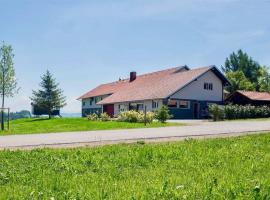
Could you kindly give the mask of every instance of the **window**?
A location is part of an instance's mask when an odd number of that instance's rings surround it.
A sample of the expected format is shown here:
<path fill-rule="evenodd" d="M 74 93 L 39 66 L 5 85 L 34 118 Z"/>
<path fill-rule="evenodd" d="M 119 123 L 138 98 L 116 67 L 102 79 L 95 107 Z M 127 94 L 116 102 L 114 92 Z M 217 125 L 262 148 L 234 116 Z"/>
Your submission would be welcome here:
<path fill-rule="evenodd" d="M 84 102 L 83 100 L 82 105 L 85 106 L 85 101 Z"/>
<path fill-rule="evenodd" d="M 213 90 L 213 83 L 204 83 L 204 89 L 207 90 Z"/>
<path fill-rule="evenodd" d="M 189 104 L 190 106 L 190 102 L 188 101 L 182 101 L 182 99 L 179 103 L 179 107 L 182 109 L 189 109 L 190 108 Z"/>
<path fill-rule="evenodd" d="M 137 111 L 143 111 L 144 109 L 144 104 L 137 104 Z"/>
<path fill-rule="evenodd" d="M 93 98 L 90 98 L 90 107 L 93 103 Z"/>
<path fill-rule="evenodd" d="M 152 108 L 154 109 L 159 107 L 159 105 L 158 101 L 152 101 Z"/>
<path fill-rule="evenodd" d="M 204 88 L 206 91 L 208 87 L 208 83 L 204 83 Z"/>
<path fill-rule="evenodd" d="M 118 106 L 120 112 L 124 112 L 126 109 L 125 110 L 125 105 L 121 104 Z"/>
<path fill-rule="evenodd" d="M 171 108 L 177 108 L 177 101 L 175 100 L 169 100 L 168 103 L 168 107 Z"/>
<path fill-rule="evenodd" d="M 213 84 L 211 83 L 209 83 L 209 90 L 213 90 Z"/>

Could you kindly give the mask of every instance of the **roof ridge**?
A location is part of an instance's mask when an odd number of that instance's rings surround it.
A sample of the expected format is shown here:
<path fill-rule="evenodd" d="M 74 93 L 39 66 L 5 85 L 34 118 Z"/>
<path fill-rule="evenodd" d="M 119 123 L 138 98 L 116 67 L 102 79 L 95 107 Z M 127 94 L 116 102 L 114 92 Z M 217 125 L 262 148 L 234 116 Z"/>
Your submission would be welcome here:
<path fill-rule="evenodd" d="M 137 77 L 147 76 L 160 73 L 172 70 L 175 70 L 179 68 L 186 67 L 184 66 L 179 66 L 175 67 L 172 67 L 167 69 L 156 71 L 143 74 L 137 75 Z M 104 85 L 115 84 L 120 83 L 126 81 L 130 80 L 128 79 L 130 78 L 126 78 L 116 81 L 105 83 L 99 85 L 99 86 Z"/>
<path fill-rule="evenodd" d="M 170 71 L 173 70 L 179 69 L 185 66 L 176 66 L 178 67 L 173 67 L 162 70 L 158 70 L 158 71 L 151 72 L 139 75 L 137 77 L 147 76 L 157 74 L 164 72 Z"/>
<path fill-rule="evenodd" d="M 160 70 L 156 71 L 142 74 L 138 75 L 137 76 L 137 77 L 141 77 L 146 76 L 157 74 L 168 71 L 175 70 L 186 67 L 188 66 L 184 65 L 183 66 L 179 66 L 167 68 L 168 69 Z M 120 83 L 126 81 L 130 80 L 128 79 L 130 78 L 126 78 L 116 81 L 100 84 L 100 86 L 103 85 L 115 84 Z M 199 70 L 205 68 L 210 68 L 215 66 L 213 65 L 208 65 L 210 66 L 206 66 L 193 69 L 187 70 L 190 71 Z"/>

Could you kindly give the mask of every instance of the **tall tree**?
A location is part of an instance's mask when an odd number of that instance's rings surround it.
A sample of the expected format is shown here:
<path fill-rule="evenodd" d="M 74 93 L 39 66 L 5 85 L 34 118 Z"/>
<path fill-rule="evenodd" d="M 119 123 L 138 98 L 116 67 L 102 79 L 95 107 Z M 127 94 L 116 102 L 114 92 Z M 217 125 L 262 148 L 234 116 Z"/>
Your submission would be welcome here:
<path fill-rule="evenodd" d="M 3 43 L 0 49 L 0 94 L 2 98 L 1 120 L 1 130 L 4 130 L 4 113 L 5 101 L 5 97 L 13 97 L 14 94 L 18 92 L 17 84 L 13 62 L 13 58 L 14 56 L 12 52 L 12 47 Z"/>
<path fill-rule="evenodd" d="M 239 72 L 239 71 L 243 72 L 244 76 L 250 83 L 254 85 L 255 90 L 258 91 L 260 90 L 259 78 L 261 73 L 261 67 L 258 62 L 254 61 L 248 54 L 244 52 L 240 49 L 237 53 L 234 52 L 227 58 L 226 59 L 224 67 L 222 67 L 223 73 L 224 71 L 226 75 L 227 74 L 230 72 Z M 230 80 L 229 78 L 231 77 L 228 77 L 229 81 Z M 237 89 L 241 89 L 239 88 L 234 88 Z"/>
<path fill-rule="evenodd" d="M 48 70 L 47 70 L 45 74 L 41 77 L 42 80 L 40 84 L 41 89 L 36 91 L 33 91 L 33 96 L 29 98 L 32 100 L 33 105 L 34 105 L 42 109 L 47 111 L 49 118 L 51 118 L 53 111 L 53 110 L 63 108 L 66 104 L 66 98 L 63 94 L 63 89 L 62 91 L 59 87 L 58 89 L 59 83 L 56 83 L 56 80 Z"/>
<path fill-rule="evenodd" d="M 258 80 L 259 81 L 260 89 L 261 92 L 270 92 L 270 79 L 269 68 L 265 66 L 261 68 L 260 72 L 260 76 Z"/>

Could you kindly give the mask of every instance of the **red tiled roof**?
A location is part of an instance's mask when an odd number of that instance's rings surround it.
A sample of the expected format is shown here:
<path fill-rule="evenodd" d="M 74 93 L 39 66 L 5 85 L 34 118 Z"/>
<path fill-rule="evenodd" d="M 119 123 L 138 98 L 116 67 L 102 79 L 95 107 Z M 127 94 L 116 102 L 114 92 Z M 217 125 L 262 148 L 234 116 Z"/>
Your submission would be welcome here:
<path fill-rule="evenodd" d="M 270 101 L 270 93 L 264 92 L 248 91 L 244 91 L 238 90 L 237 92 L 243 95 L 244 96 L 245 96 L 251 100 L 262 101 Z"/>
<path fill-rule="evenodd" d="M 119 90 L 129 82 L 128 80 L 121 80 L 123 81 L 118 81 L 106 84 L 99 85 L 99 86 L 90 91 L 86 93 L 77 99 L 83 99 L 93 97 L 104 95 L 112 94 L 118 91 Z"/>
<path fill-rule="evenodd" d="M 181 88 L 196 78 L 214 67 L 215 66 L 209 66 L 185 71 L 180 71 L 181 67 L 178 67 L 156 72 L 137 76 L 136 80 L 129 82 L 129 79 L 101 85 L 85 94 L 78 99 L 88 98 L 101 95 L 112 94 L 98 103 L 99 104 L 110 104 L 114 103 L 136 101 L 154 99 L 162 99 L 167 97 Z"/>

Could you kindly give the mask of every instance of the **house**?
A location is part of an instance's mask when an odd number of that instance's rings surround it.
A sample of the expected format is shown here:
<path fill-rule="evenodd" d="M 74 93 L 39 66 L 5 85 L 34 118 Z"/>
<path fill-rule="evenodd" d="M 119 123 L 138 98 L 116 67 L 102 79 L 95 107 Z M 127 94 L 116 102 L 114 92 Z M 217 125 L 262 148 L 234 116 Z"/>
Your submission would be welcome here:
<path fill-rule="evenodd" d="M 270 103 L 270 93 L 265 92 L 247 91 L 237 90 L 239 91 L 236 91 L 232 94 L 226 99 L 226 103 L 229 104 L 229 103 L 241 105 L 246 105 L 248 104 L 257 106 L 268 105 L 269 107 Z"/>
<path fill-rule="evenodd" d="M 156 111 L 163 105 L 167 105 L 171 113 L 175 119 L 190 119 L 205 118 L 208 114 L 207 110 L 209 104 L 215 103 L 219 104 L 223 104 L 223 87 L 229 83 L 223 74 L 214 66 L 210 66 L 193 69 L 190 69 L 186 66 L 182 66 L 137 76 L 136 72 L 130 72 L 130 78 L 110 83 L 103 84 L 86 93 L 79 98 L 82 102 L 82 116 L 92 113 L 98 113 L 105 112 L 112 116 L 116 116 L 123 111 L 132 110 L 143 111 L 145 107 L 147 111 Z"/>

